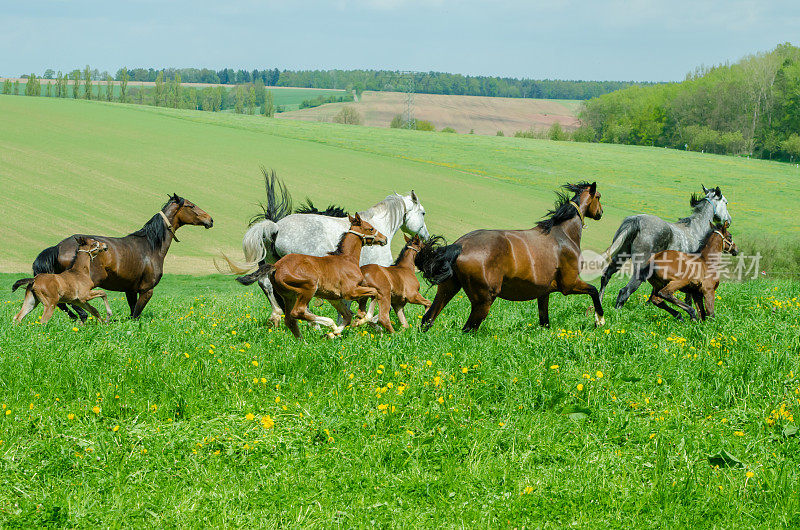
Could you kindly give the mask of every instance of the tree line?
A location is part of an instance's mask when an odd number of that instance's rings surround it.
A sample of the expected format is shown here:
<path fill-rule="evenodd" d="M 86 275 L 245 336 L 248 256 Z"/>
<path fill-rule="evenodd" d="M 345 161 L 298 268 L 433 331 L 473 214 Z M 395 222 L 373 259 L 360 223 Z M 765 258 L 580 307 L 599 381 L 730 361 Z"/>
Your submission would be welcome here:
<path fill-rule="evenodd" d="M 439 72 L 418 72 L 407 74 L 384 70 L 307 70 L 299 71 L 271 69 L 251 70 L 226 68 L 216 71 L 208 69 L 186 68 L 147 69 L 135 68 L 126 71 L 132 81 L 154 82 L 159 74 L 165 79 L 174 79 L 179 75 L 183 82 L 217 84 L 244 84 L 261 82 L 268 86 L 339 89 L 360 93 L 366 90 L 377 91 L 404 91 L 410 86 L 418 93 L 484 96 L 500 97 L 584 100 L 632 85 L 633 81 L 599 81 L 539 80 L 486 76 L 469 76 Z M 122 67 L 114 78 L 121 80 Z"/>
<path fill-rule="evenodd" d="M 45 78 L 31 74 L 23 76 L 25 83 L 24 95 L 95 100 L 100 100 L 156 106 L 209 111 L 220 111 L 231 110 L 236 113 L 259 114 L 269 117 L 285 109 L 281 106 L 275 104 L 274 97 L 261 80 L 229 88 L 220 86 L 199 88 L 184 86 L 182 78 L 178 72 L 173 79 L 166 78 L 161 71 L 155 77 L 153 87 L 129 86 L 131 80 L 126 68 L 121 69 L 116 79 L 109 74 L 100 82 L 88 65 L 83 71 L 77 69 L 67 73 L 57 72 Z M 3 82 L 2 95 L 20 95 L 20 81 L 7 79 Z"/>
<path fill-rule="evenodd" d="M 800 49 L 785 42 L 771 51 L 748 56 L 735 63 L 699 68 L 689 74 L 683 82 L 645 86 L 633 86 L 594 98 L 584 103 L 580 116 L 583 123 L 580 134 L 591 141 L 668 147 L 724 154 L 743 154 L 764 158 L 796 161 L 800 156 Z"/>

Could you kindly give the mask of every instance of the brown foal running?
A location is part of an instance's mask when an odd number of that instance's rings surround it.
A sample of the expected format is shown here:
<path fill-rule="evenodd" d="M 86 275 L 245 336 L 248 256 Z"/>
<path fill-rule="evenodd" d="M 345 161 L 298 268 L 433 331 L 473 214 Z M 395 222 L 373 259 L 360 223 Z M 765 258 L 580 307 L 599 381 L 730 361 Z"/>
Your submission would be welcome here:
<path fill-rule="evenodd" d="M 422 319 L 423 330 L 428 329 L 448 302 L 463 288 L 472 306 L 469 317 L 463 328 L 465 332 L 477 330 L 487 315 L 496 297 L 513 301 L 538 300 L 540 326 L 549 326 L 548 306 L 550 292 L 590 295 L 594 304 L 596 325 L 604 325 L 603 311 L 597 289 L 580 279 L 581 237 L 585 218 L 600 220 L 603 211 L 595 183 L 581 183 L 562 186 L 573 195 L 560 195 L 554 209 L 548 213 L 548 217 L 529 230 L 478 230 L 464 235 L 451 245 L 443 246 L 432 243 L 424 247 L 418 254 L 416 263 L 428 281 L 439 286 L 433 303 Z"/>
<path fill-rule="evenodd" d="M 652 256 L 647 266 L 643 269 L 641 279 L 647 279 L 653 287 L 649 302 L 668 312 L 676 318 L 681 319 L 680 313 L 667 305 L 666 300 L 687 312 L 692 320 L 697 320 L 697 315 L 691 304 L 697 305 L 702 320 L 715 315 L 715 292 L 720 282 L 720 258 L 724 251 L 734 256 L 738 254 L 738 250 L 728 230 L 729 221 L 721 225 L 711 226 L 713 230 L 699 254 L 691 254 L 672 250 L 662 251 Z M 687 294 L 686 302 L 681 301 L 673 295 L 677 290 Z"/>
<path fill-rule="evenodd" d="M 359 319 L 355 325 L 360 325 L 373 320 L 373 312 L 376 301 L 379 307 L 378 322 L 390 333 L 394 332 L 390 317 L 390 308 L 394 309 L 403 328 L 407 329 L 409 325 L 404 314 L 404 306 L 409 303 L 424 305 L 426 309 L 432 304 L 418 292 L 420 285 L 415 273 L 414 261 L 417 254 L 423 246 L 421 238 L 416 234 L 412 239 L 404 234 L 406 244 L 392 266 L 385 267 L 374 264 L 363 265 L 361 269 L 366 285 L 375 288 L 378 296 L 369 300 L 369 308 L 365 316 L 364 311 L 367 304 L 367 299 L 359 300 Z"/>
<path fill-rule="evenodd" d="M 59 303 L 69 303 L 82 308 L 92 314 L 98 321 L 102 320 L 99 312 L 87 302 L 95 297 L 102 297 L 106 308 L 106 322 L 110 319 L 112 312 L 105 292 L 101 290 L 92 290 L 106 277 L 105 266 L 106 268 L 108 246 L 92 238 L 79 236 L 75 238 L 77 247 L 76 256 L 70 268 L 59 274 L 44 273 L 15 282 L 12 291 L 23 285 L 27 285 L 25 297 L 21 309 L 15 317 L 13 322 L 18 323 L 40 303 L 45 306 L 41 321 L 43 325 L 48 322 Z"/>
<path fill-rule="evenodd" d="M 266 276 L 272 284 L 275 299 L 269 298 L 274 310 L 269 320 L 276 326 L 280 320 L 281 308 L 285 313 L 285 323 L 296 338 L 301 339 L 298 319 L 328 327 L 332 330 L 327 336 L 332 338 L 340 334 L 344 327 L 350 324 L 351 314 L 343 300 L 357 300 L 378 295 L 376 289 L 366 286 L 359 264 L 363 245 L 387 245 L 387 238 L 357 214 L 349 217 L 350 229 L 342 235 L 336 250 L 322 257 L 289 253 L 273 264 L 264 263 L 253 273 L 236 279 L 241 283 L 248 286 Z M 315 315 L 307 307 L 314 297 L 329 300 L 343 318 L 343 326 L 337 326 L 333 319 Z"/>

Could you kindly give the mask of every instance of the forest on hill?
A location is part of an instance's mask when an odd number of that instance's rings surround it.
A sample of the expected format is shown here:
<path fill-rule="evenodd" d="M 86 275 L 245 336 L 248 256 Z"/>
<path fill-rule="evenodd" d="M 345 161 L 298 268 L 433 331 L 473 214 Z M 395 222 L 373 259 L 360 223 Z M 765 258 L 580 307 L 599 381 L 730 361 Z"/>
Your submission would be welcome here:
<path fill-rule="evenodd" d="M 800 158 L 800 49 L 785 42 L 771 51 L 747 56 L 735 63 L 709 67 L 701 67 L 689 74 L 683 82 L 644 86 L 633 86 L 586 101 L 580 116 L 583 122 L 582 134 L 590 140 L 611 143 L 657 146 L 736 155 L 744 154 L 764 158 L 794 161 Z"/>

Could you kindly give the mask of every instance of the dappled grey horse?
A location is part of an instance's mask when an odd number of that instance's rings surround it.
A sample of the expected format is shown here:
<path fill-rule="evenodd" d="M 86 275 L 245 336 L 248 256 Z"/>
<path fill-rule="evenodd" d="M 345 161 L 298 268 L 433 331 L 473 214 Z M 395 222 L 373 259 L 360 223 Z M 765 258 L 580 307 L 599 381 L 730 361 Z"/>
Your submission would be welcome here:
<path fill-rule="evenodd" d="M 647 263 L 653 254 L 666 250 L 675 250 L 685 252 L 698 252 L 701 245 L 712 231 L 711 221 L 733 223 L 727 208 L 727 199 L 723 196 L 719 187 L 708 189 L 703 185 L 704 196 L 692 195 L 690 204 L 694 210 L 690 216 L 671 223 L 653 215 L 642 214 L 626 217 L 617 231 L 610 246 L 604 253 L 609 262 L 602 274 L 600 293 L 601 301 L 607 285 L 612 275 L 617 272 L 628 259 L 632 260 L 633 272 L 630 281 L 618 294 L 616 308 L 620 308 L 641 284 L 640 269 Z"/>
<path fill-rule="evenodd" d="M 230 268 L 238 274 L 248 272 L 262 263 L 274 263 L 286 254 L 294 253 L 315 256 L 323 256 L 335 250 L 340 239 L 351 225 L 343 210 L 336 208 L 328 208 L 328 215 L 313 213 L 292 213 L 292 199 L 287 189 L 274 173 L 264 172 L 267 202 L 262 204 L 263 214 L 259 214 L 244 235 L 242 245 L 247 264 L 238 265 L 228 260 Z M 399 230 L 428 240 L 429 234 L 425 222 L 425 210 L 413 190 L 407 195 L 392 194 L 370 208 L 357 213 L 377 230 L 386 236 L 389 242 Z M 389 245 L 381 246 L 364 246 L 359 265 L 374 264 L 389 266 L 393 261 Z M 281 312 L 280 307 L 276 307 L 269 278 L 261 278 L 258 283 L 273 306 L 273 314 Z M 317 211 L 306 209 L 300 211 Z"/>

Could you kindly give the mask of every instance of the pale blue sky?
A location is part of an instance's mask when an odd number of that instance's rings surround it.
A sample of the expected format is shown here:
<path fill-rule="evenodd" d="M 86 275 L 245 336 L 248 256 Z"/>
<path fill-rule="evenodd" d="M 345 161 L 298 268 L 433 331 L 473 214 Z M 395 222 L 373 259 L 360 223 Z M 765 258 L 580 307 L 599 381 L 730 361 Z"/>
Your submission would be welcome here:
<path fill-rule="evenodd" d="M 204 1 L 134 0 L 101 2 L 81 0 L 40 0 L 33 2 L 0 0 L 0 75 L 18 75 L 52 68 L 66 70 L 90 64 L 95 69 L 115 71 L 119 67 L 210 67 L 303 69 L 354 68 L 396 69 L 537 78 L 608 80 L 680 80 L 697 65 L 734 61 L 750 53 L 769 50 L 782 41 L 800 45 L 800 1 L 736 0 L 654 2 L 641 0 L 617 1 L 424 0 L 242 1 Z"/>

